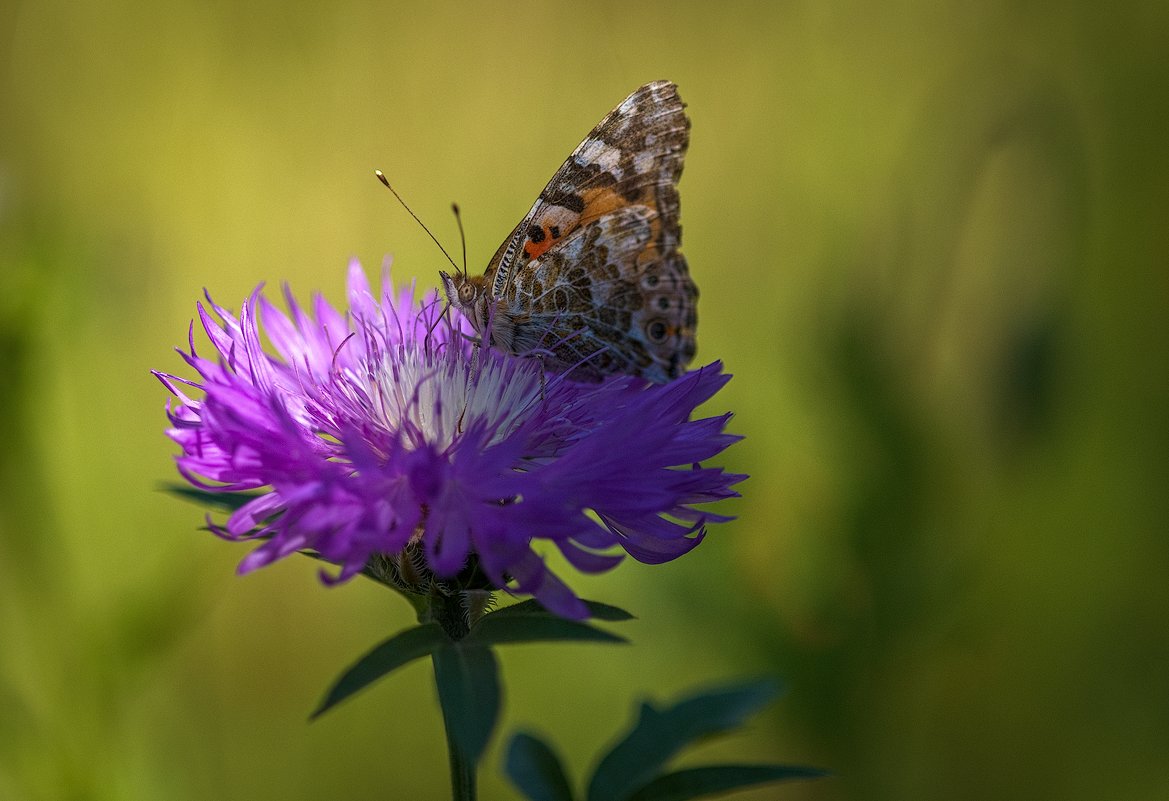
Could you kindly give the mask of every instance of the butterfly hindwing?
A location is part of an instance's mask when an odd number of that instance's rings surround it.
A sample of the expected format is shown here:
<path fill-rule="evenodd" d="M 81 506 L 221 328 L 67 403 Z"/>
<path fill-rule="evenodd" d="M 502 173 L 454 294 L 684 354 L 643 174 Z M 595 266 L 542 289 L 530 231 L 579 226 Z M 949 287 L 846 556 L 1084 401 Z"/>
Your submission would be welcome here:
<path fill-rule="evenodd" d="M 689 277 L 684 256 L 675 250 L 664 254 L 659 249 L 662 219 L 652 208 L 636 205 L 614 210 L 579 227 L 562 243 L 517 270 L 500 306 L 514 322 L 512 346 L 515 351 L 539 354 L 549 369 L 571 370 L 574 377 L 595 380 L 612 373 L 636 374 L 660 383 L 678 376 L 695 353 L 696 289 Z"/>

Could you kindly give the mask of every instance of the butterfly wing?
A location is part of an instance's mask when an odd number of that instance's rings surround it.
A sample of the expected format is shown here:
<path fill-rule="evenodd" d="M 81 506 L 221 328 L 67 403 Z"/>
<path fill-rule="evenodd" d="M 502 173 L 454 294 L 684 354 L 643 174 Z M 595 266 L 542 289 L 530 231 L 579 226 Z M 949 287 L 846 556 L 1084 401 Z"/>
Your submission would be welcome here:
<path fill-rule="evenodd" d="M 515 353 L 542 352 L 547 367 L 574 368 L 576 378 L 598 378 L 612 372 L 634 373 L 661 382 L 680 374 L 693 355 L 697 291 L 681 253 L 680 204 L 677 187 L 688 142 L 690 124 L 674 83 L 660 81 L 642 85 L 600 121 L 551 179 L 532 208 L 492 258 L 484 277 L 492 299 L 498 301 L 509 328 L 506 346 Z"/>
<path fill-rule="evenodd" d="M 679 200 L 676 184 L 680 176 L 688 143 L 690 123 L 674 83 L 657 80 L 634 91 L 599 122 L 557 171 L 529 211 L 492 257 L 485 275 L 492 297 L 501 298 L 515 268 L 531 261 L 570 236 L 579 227 L 617 209 L 636 204 L 654 208 L 661 219 L 659 246 L 664 254 L 680 247 Z"/>
<path fill-rule="evenodd" d="M 664 254 L 659 248 L 663 218 L 651 207 L 635 205 L 611 211 L 577 228 L 566 240 L 517 270 L 500 307 L 510 324 L 509 347 L 513 352 L 539 354 L 547 368 L 569 372 L 576 379 L 596 380 L 613 373 L 635 374 L 661 383 L 679 376 L 694 355 L 697 291 L 688 274 L 685 258 L 676 250 Z"/>

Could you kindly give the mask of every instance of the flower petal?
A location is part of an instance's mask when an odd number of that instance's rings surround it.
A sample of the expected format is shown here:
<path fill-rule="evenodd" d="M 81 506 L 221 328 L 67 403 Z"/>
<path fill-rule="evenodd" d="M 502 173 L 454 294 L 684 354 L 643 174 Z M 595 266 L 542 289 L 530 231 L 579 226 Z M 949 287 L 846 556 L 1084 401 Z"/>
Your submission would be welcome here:
<path fill-rule="evenodd" d="M 167 404 L 168 436 L 179 445 L 178 472 L 192 485 L 211 492 L 262 491 L 212 531 L 227 538 L 263 540 L 239 565 L 245 573 L 301 550 L 311 550 L 340 568 L 322 572 L 322 580 L 334 584 L 356 575 L 377 555 L 395 556 L 411 546 L 438 577 L 451 578 L 476 562 L 495 585 L 535 596 L 550 609 L 569 617 L 587 617 L 587 609 L 533 550 L 534 540 L 550 540 L 575 569 L 591 573 L 612 569 L 623 557 L 616 546 L 644 563 L 662 563 L 686 553 L 703 540 L 706 524 L 726 520 L 699 507 L 736 494 L 733 487 L 746 477 L 703 465 L 739 438 L 725 431 L 730 414 L 694 419 L 696 409 L 730 380 L 717 361 L 661 386 L 630 376 L 614 376 L 593 385 L 541 374 L 539 362 L 471 346 L 468 322 L 446 310 L 434 293 L 417 300 L 412 286 L 396 292 L 385 269 L 377 296 L 356 261 L 349 263 L 345 314 L 314 295 L 310 315 L 285 287 L 287 314 L 270 303 L 257 286 L 236 316 L 210 299 L 196 305 L 198 320 L 219 357 L 211 360 L 197 356 L 192 333 L 182 358 L 199 376 L 195 380 L 154 372 L 175 399 Z"/>

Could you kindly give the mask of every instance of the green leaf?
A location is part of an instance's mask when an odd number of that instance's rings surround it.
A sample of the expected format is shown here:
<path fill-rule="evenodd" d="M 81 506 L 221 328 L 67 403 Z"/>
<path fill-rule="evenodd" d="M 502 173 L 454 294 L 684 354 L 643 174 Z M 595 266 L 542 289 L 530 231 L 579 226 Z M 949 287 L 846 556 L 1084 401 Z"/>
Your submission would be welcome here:
<path fill-rule="evenodd" d="M 787 780 L 817 778 L 827 775 L 824 771 L 807 767 L 779 765 L 721 765 L 682 770 L 658 777 L 633 794 L 628 801 L 683 801 L 720 794 L 772 782 Z"/>
<path fill-rule="evenodd" d="M 436 683 L 447 731 L 453 747 L 458 747 L 464 759 L 473 765 L 477 763 L 492 734 L 500 709 L 500 690 L 498 678 L 498 664 L 492 649 L 462 640 L 456 643 L 448 640 L 432 652 Z"/>
<path fill-rule="evenodd" d="M 631 732 L 601 760 L 589 785 L 588 801 L 625 801 L 659 773 L 664 764 L 685 747 L 700 739 L 736 728 L 775 697 L 779 690 L 773 681 L 762 681 L 718 689 L 683 700 L 672 707 L 659 711 L 647 703 L 642 706 L 640 718 Z"/>
<path fill-rule="evenodd" d="M 635 618 L 632 614 L 620 608 L 599 602 L 587 600 L 583 602 L 589 610 L 591 618 L 609 622 L 621 622 Z M 513 615 L 542 615 L 552 617 L 559 617 L 548 611 L 535 599 L 528 600 L 509 606 L 501 608 L 491 613 L 491 616 L 500 615 L 506 616 Z"/>
<path fill-rule="evenodd" d="M 595 627 L 585 622 L 570 620 L 547 614 L 506 614 L 493 613 L 483 616 L 463 641 L 483 646 L 548 641 L 562 641 L 626 643 L 626 639 Z"/>
<path fill-rule="evenodd" d="M 628 620 L 634 619 L 634 615 L 621 608 L 600 602 L 585 600 L 583 602 L 589 610 L 592 618 L 609 622 L 622 622 Z"/>
<path fill-rule="evenodd" d="M 560 759 L 548 744 L 533 735 L 518 733 L 510 740 L 505 765 L 506 773 L 516 787 L 532 801 L 572 801 L 573 797 L 570 784 Z"/>
<path fill-rule="evenodd" d="M 380 644 L 363 656 L 342 674 L 329 690 L 320 705 L 309 718 L 315 719 L 333 706 L 398 668 L 414 660 L 431 654 L 439 647 L 449 643 L 449 639 L 438 624 L 429 623 L 403 631 Z"/>
<path fill-rule="evenodd" d="M 208 506 L 223 511 L 234 512 L 256 498 L 261 496 L 261 493 L 241 492 L 211 492 L 177 484 L 165 484 L 162 489 L 171 494 L 204 506 Z"/>

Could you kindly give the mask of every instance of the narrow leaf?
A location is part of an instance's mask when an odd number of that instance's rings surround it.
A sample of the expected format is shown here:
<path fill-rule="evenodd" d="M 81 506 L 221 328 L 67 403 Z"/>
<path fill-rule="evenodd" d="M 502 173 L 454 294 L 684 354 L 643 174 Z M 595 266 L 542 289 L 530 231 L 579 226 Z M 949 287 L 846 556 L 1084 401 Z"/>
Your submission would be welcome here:
<path fill-rule="evenodd" d="M 618 607 L 600 602 L 584 600 L 584 603 L 588 609 L 592 618 L 609 622 L 621 622 L 633 619 L 634 615 L 623 609 Z"/>
<path fill-rule="evenodd" d="M 587 600 L 583 602 L 589 610 L 591 618 L 609 622 L 621 622 L 635 618 L 632 614 L 618 607 L 599 602 Z M 543 615 L 553 617 L 559 617 L 548 611 L 535 599 L 528 600 L 509 606 L 501 608 L 493 612 L 488 616 L 533 615 Z"/>
<path fill-rule="evenodd" d="M 601 760 L 589 785 L 588 801 L 624 801 L 659 773 L 663 766 L 682 749 L 700 739 L 731 730 L 739 726 L 776 696 L 778 689 L 771 680 L 719 688 L 684 700 L 662 711 L 643 703 L 640 718 L 630 733 Z"/>
<path fill-rule="evenodd" d="M 340 676 L 328 691 L 318 708 L 311 714 L 310 719 L 315 719 L 331 707 L 396 669 L 418 658 L 429 655 L 437 648 L 450 640 L 436 623 L 427 624 L 403 631 L 380 644 L 359 659 Z"/>
<path fill-rule="evenodd" d="M 234 512 L 259 496 L 259 493 L 243 492 L 210 492 L 176 484 L 164 484 L 162 489 L 171 494 L 192 502 L 224 511 Z"/>
<path fill-rule="evenodd" d="M 533 735 L 518 733 L 510 740 L 505 765 L 505 772 L 516 787 L 532 801 L 572 801 L 573 797 L 570 784 L 561 761 L 548 744 Z"/>
<path fill-rule="evenodd" d="M 465 760 L 473 765 L 477 763 L 492 734 L 500 709 L 500 690 L 498 678 L 498 662 L 490 648 L 469 643 L 465 639 L 457 643 L 447 641 L 432 652 L 436 683 L 445 724 L 453 747 L 459 748 Z"/>
<path fill-rule="evenodd" d="M 721 765 L 682 770 L 661 776 L 647 784 L 631 796 L 629 801 L 683 801 L 716 795 L 776 781 L 817 778 L 827 775 L 824 771 L 807 767 L 779 765 Z"/>
<path fill-rule="evenodd" d="M 546 641 L 585 641 L 615 643 L 626 643 L 625 638 L 610 633 L 583 622 L 570 620 L 547 614 L 515 614 L 503 615 L 493 613 L 483 617 L 463 641 L 483 646 Z"/>

